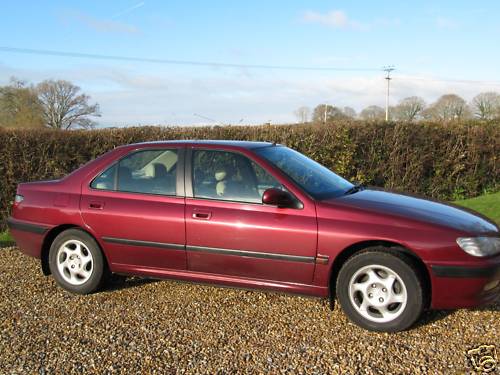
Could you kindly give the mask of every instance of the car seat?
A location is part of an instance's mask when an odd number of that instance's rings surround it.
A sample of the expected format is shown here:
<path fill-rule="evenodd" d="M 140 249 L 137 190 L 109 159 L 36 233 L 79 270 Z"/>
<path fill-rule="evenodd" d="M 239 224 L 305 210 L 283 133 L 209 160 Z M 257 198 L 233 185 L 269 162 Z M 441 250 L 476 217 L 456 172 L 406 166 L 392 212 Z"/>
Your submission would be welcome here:
<path fill-rule="evenodd" d="M 157 179 L 167 179 L 169 175 L 167 170 L 164 164 L 159 163 L 155 163 L 153 164 L 154 170 L 154 178 Z"/>
<path fill-rule="evenodd" d="M 234 168 L 230 165 L 224 165 L 226 166 L 219 167 L 216 171 L 214 176 L 216 181 L 216 196 L 221 197 L 228 197 L 234 194 L 237 189 L 237 185 L 232 179 L 235 173 Z"/>
<path fill-rule="evenodd" d="M 118 170 L 118 184 L 117 189 L 120 190 L 129 190 L 132 188 L 133 180 L 131 171 L 128 167 L 122 166 L 120 166 Z"/>

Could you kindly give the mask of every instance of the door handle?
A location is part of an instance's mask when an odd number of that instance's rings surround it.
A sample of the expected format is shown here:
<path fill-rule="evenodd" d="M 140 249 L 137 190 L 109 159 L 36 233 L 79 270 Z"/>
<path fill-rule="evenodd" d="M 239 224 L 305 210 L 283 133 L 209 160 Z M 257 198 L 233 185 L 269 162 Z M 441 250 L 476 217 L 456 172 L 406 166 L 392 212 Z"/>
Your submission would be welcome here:
<path fill-rule="evenodd" d="M 209 220 L 211 217 L 211 212 L 205 211 L 197 211 L 193 212 L 192 216 L 194 219 Z"/>
<path fill-rule="evenodd" d="M 104 206 L 104 203 L 102 202 L 90 202 L 89 204 L 89 208 L 91 209 L 95 209 L 102 210 Z"/>

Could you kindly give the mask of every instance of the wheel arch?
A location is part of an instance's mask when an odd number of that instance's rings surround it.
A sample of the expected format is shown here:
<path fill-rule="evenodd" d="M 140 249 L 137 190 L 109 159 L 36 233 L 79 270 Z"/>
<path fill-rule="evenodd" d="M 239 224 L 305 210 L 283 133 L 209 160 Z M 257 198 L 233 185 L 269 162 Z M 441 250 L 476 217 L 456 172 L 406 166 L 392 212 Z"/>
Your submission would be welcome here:
<path fill-rule="evenodd" d="M 51 273 L 49 266 L 49 254 L 51 246 L 55 238 L 61 233 L 69 229 L 77 229 L 82 231 L 86 233 L 94 239 L 99 247 L 103 255 L 106 267 L 109 269 L 109 265 L 106 254 L 103 250 L 99 242 L 92 233 L 85 229 L 80 226 L 73 224 L 62 224 L 50 229 L 48 233 L 46 234 L 42 244 L 41 253 L 41 266 L 43 274 L 46 276 L 50 275 Z"/>
<path fill-rule="evenodd" d="M 416 253 L 399 243 L 385 240 L 369 240 L 352 244 L 341 251 L 335 258 L 330 270 L 328 288 L 329 286 L 329 294 L 330 304 L 333 309 L 336 292 L 336 283 L 338 274 L 344 263 L 353 255 L 365 249 L 373 247 L 385 247 L 389 253 L 395 251 L 406 255 L 411 262 L 415 265 L 420 273 L 425 290 L 425 294 L 426 298 L 424 302 L 424 307 L 428 308 L 430 305 L 432 295 L 432 291 L 430 275 L 428 270 L 421 258 Z"/>

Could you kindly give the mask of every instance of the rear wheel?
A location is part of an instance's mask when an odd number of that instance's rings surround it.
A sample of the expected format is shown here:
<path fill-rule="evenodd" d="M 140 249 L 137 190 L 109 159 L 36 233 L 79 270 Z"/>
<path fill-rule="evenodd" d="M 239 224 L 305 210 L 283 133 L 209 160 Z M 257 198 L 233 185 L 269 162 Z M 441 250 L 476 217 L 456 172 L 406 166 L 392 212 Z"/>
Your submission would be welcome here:
<path fill-rule="evenodd" d="M 410 327 L 420 317 L 424 304 L 424 292 L 420 275 L 410 258 L 403 254 L 393 251 L 389 253 L 386 248 L 371 248 L 349 258 L 340 270 L 336 284 L 337 296 L 344 311 L 351 320 L 362 327 L 370 330 L 392 332 L 404 330 Z"/>
<path fill-rule="evenodd" d="M 51 246 L 49 256 L 49 267 L 57 283 L 63 288 L 73 293 L 82 294 L 86 294 L 94 292 L 101 286 L 104 281 L 107 271 L 102 253 L 99 246 L 92 236 L 82 230 L 76 229 L 69 229 L 59 234 L 54 240 Z"/>

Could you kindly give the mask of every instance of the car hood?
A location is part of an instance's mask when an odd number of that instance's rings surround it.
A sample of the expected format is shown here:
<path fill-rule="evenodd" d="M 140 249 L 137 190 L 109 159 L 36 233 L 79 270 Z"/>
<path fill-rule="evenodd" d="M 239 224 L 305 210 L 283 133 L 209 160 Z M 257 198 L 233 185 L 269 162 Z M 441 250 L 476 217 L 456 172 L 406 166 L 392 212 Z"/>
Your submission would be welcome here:
<path fill-rule="evenodd" d="M 469 233 L 474 235 L 479 234 L 488 234 L 499 235 L 499 230 L 497 225 L 485 217 L 477 213 L 445 203 L 408 195 L 398 194 L 380 190 L 364 189 L 356 193 L 322 201 L 320 204 L 350 207 L 354 209 L 366 211 L 384 216 L 384 215 L 395 216 L 399 218 L 413 220 L 451 228 Z"/>

